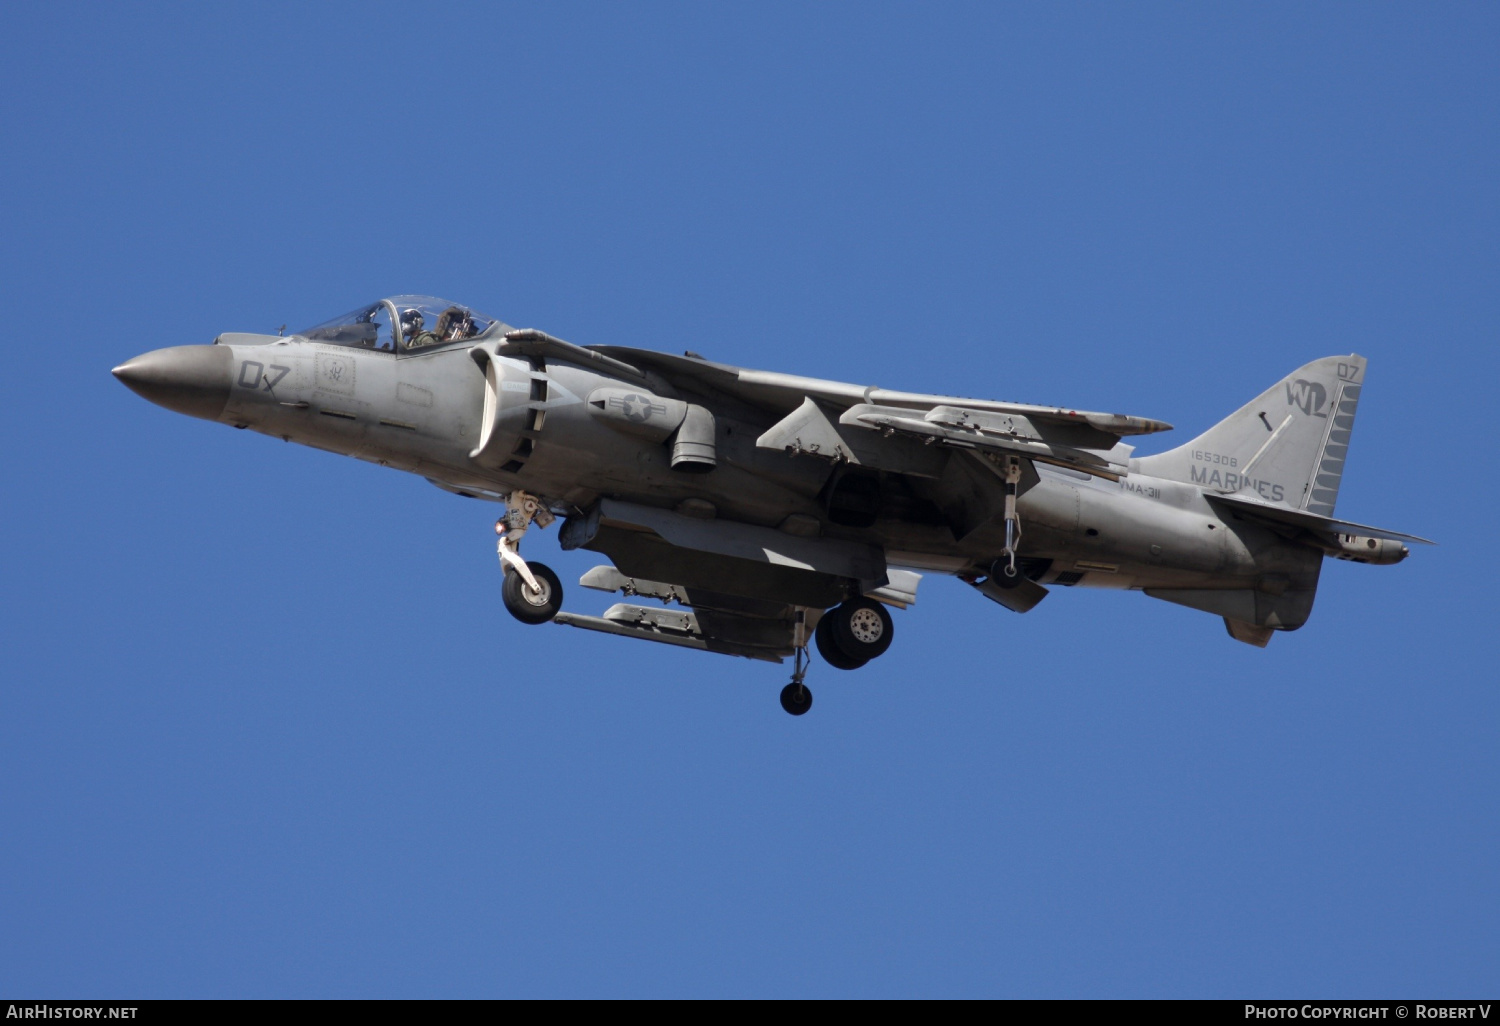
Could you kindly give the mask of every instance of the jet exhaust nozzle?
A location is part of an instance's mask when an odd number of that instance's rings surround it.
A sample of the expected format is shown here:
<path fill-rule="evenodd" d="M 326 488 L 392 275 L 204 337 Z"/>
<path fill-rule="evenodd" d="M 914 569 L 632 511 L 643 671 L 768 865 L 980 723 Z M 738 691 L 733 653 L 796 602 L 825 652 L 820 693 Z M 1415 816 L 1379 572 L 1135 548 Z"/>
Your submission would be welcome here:
<path fill-rule="evenodd" d="M 159 349 L 142 354 L 114 368 L 112 374 L 130 389 L 149 401 L 179 413 L 215 421 L 223 412 L 230 394 L 232 358 L 229 348 L 212 345 L 191 345 Z"/>

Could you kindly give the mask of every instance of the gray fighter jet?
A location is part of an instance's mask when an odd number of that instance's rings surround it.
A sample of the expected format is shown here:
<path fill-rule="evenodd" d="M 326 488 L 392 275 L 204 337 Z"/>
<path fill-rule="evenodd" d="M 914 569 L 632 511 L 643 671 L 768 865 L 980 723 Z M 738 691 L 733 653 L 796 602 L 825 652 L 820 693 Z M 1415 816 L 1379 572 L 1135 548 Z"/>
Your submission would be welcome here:
<path fill-rule="evenodd" d="M 889 608 L 913 605 L 921 571 L 950 574 L 1010 611 L 1026 613 L 1058 586 L 1130 589 L 1221 617 L 1233 639 L 1257 646 L 1308 621 L 1324 556 L 1373 564 L 1399 563 L 1420 538 L 1333 518 L 1333 511 L 1367 364 L 1360 356 L 1332 356 L 1308 363 L 1188 444 L 1143 458 L 1121 439 L 1168 430 L 1167 423 L 1133 416 L 906 392 L 723 365 L 700 357 L 611 346 L 583 347 L 431 297 L 396 295 L 290 336 L 223 333 L 213 343 L 154 350 L 114 368 L 113 375 L 139 394 L 168 409 L 416 473 L 446 491 L 503 505 L 497 526 L 504 606 L 523 624 L 548 623 L 774 662 L 793 656 L 795 671 L 780 700 L 794 716 L 810 708 L 807 643 L 839 670 L 854 670 L 887 651 L 894 634 Z M 662 604 L 618 603 L 598 618 L 562 611 L 563 589 L 554 571 L 519 554 L 521 537 L 558 519 L 561 548 L 593 550 L 610 560 L 582 576 L 580 585 Z"/>

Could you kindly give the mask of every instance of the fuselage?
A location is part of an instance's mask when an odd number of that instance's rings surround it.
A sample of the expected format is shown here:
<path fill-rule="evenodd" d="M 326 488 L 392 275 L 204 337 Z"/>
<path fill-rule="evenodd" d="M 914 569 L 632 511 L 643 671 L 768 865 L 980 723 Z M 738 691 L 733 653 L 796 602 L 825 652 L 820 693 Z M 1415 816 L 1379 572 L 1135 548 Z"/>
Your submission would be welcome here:
<path fill-rule="evenodd" d="M 835 669 L 855 670 L 887 651 L 895 627 L 886 608 L 913 604 L 921 571 L 951 574 L 1013 613 L 1028 613 L 1056 586 L 1128 589 L 1220 617 L 1232 639 L 1263 648 L 1276 631 L 1297 630 L 1310 616 L 1324 555 L 1375 565 L 1401 562 L 1416 537 L 1333 517 L 1367 365 L 1357 353 L 1309 361 L 1186 444 L 1140 458 L 1125 440 L 1170 429 L 1164 421 L 1130 415 L 899 391 L 716 363 L 699 356 L 611 346 L 582 347 L 430 296 L 387 297 L 288 337 L 226 333 L 209 345 L 156 349 L 114 368 L 117 379 L 168 409 L 423 476 L 446 491 L 502 504 L 496 528 L 504 606 L 522 624 L 549 623 L 767 661 L 795 660 L 782 707 L 800 716 L 812 702 L 804 682 L 809 641 Z M 583 587 L 686 606 L 686 612 L 618 602 L 598 617 L 565 610 L 559 575 L 519 551 L 527 531 L 559 519 L 558 544 L 607 558 L 578 579 Z"/>
<path fill-rule="evenodd" d="M 839 472 L 826 461 L 758 447 L 757 440 L 779 416 L 725 396 L 714 396 L 713 445 L 718 460 L 709 474 L 674 471 L 671 452 L 629 406 L 628 397 L 690 404 L 704 397 L 684 393 L 662 380 L 628 380 L 563 362 L 520 359 L 489 353 L 476 360 L 473 344 L 398 355 L 292 338 L 228 335 L 212 347 L 229 380 L 227 399 L 213 420 L 423 476 L 454 491 L 489 498 L 519 488 L 544 497 L 562 513 L 586 509 L 602 496 L 658 507 L 695 510 L 698 515 L 879 545 L 890 564 L 961 575 L 983 575 L 1005 546 L 1002 525 L 996 519 L 958 537 L 922 484 L 941 479 L 943 453 L 914 451 L 910 475 L 884 475 L 869 525 L 839 524 L 829 513 L 830 480 Z M 1220 516 L 1199 486 L 1131 472 L 1116 480 L 1038 464 L 1036 477 L 1020 494 L 1021 544 L 1028 576 L 1040 583 L 1126 589 L 1263 588 L 1311 590 L 1323 555 L 1254 523 Z"/>

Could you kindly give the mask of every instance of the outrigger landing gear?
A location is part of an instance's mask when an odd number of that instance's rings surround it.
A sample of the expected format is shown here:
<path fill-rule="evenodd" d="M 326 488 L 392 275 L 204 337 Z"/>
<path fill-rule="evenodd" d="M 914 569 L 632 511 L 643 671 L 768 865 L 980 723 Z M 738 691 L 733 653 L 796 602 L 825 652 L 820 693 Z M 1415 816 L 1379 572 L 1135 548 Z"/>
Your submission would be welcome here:
<path fill-rule="evenodd" d="M 806 609 L 797 609 L 793 633 L 794 653 L 794 671 L 790 683 L 783 688 L 780 697 L 781 705 L 786 712 L 794 716 L 802 716 L 812 707 L 812 691 L 805 685 L 804 681 L 810 662 L 807 650 L 808 632 L 806 624 Z"/>
<path fill-rule="evenodd" d="M 780 696 L 781 705 L 786 712 L 795 716 L 801 716 L 811 708 L 813 698 L 811 690 L 805 685 L 804 680 L 809 661 L 805 647 L 797 649 L 795 653 L 795 669 L 791 682 L 784 687 Z"/>
<path fill-rule="evenodd" d="M 794 682 L 785 686 L 780 695 L 781 705 L 786 712 L 794 716 L 801 716 L 811 708 L 813 698 L 811 690 L 802 683 Z"/>
<path fill-rule="evenodd" d="M 505 576 L 502 592 L 502 599 L 508 611 L 523 623 L 538 624 L 550 621 L 561 608 L 563 591 L 559 578 L 550 568 L 540 563 L 528 563 L 519 555 L 518 548 L 522 537 L 533 522 L 545 528 L 556 518 L 536 497 L 517 489 L 507 496 L 505 514 L 494 524 L 498 538 L 497 551 Z"/>
<path fill-rule="evenodd" d="M 1020 584 L 1023 579 L 1016 565 L 1016 547 L 1021 537 L 1021 528 L 1016 507 L 1018 487 L 1021 475 L 1021 460 L 1014 456 L 1005 456 L 1003 462 L 1005 547 L 1000 558 L 993 565 L 991 575 L 1001 587 L 1010 588 Z"/>

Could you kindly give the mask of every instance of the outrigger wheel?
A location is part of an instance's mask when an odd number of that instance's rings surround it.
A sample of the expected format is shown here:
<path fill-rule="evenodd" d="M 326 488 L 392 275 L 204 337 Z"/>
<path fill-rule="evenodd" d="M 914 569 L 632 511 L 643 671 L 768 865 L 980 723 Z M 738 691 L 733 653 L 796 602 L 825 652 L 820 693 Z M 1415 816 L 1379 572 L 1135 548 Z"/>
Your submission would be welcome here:
<path fill-rule="evenodd" d="M 502 599 L 507 610 L 517 619 L 526 624 L 539 624 L 551 621 L 561 608 L 563 591 L 559 578 L 546 564 L 528 561 L 527 566 L 540 588 L 532 590 L 518 572 L 508 569 L 504 576 Z"/>
<path fill-rule="evenodd" d="M 1008 559 L 1003 557 L 992 562 L 988 577 L 999 587 L 1007 589 L 1014 588 L 1028 580 L 1024 574 Z"/>
<path fill-rule="evenodd" d="M 812 693 L 801 681 L 794 681 L 784 687 L 780 696 L 781 705 L 786 712 L 795 716 L 803 715 L 812 707 Z"/>

